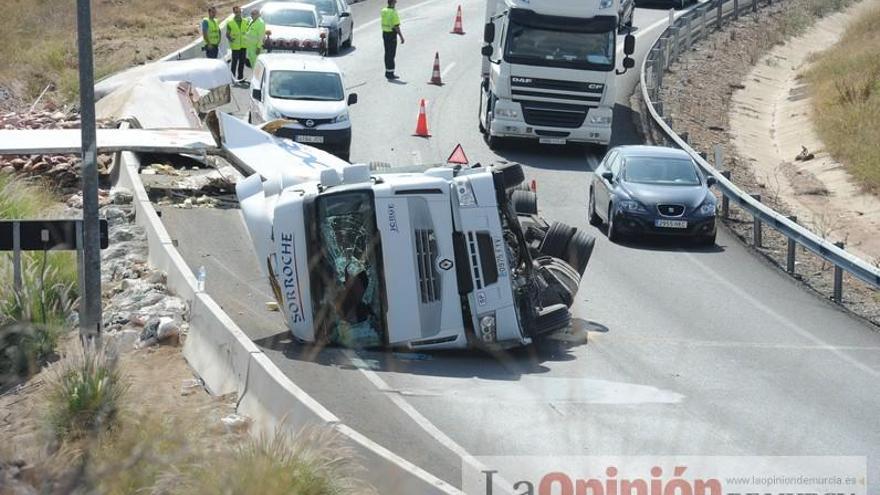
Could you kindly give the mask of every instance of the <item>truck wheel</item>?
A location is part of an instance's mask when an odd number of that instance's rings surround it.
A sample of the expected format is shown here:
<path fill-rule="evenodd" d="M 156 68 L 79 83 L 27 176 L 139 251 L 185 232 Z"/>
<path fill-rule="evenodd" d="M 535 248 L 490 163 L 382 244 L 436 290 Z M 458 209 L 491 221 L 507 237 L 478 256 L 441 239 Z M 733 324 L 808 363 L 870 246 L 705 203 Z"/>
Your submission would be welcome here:
<path fill-rule="evenodd" d="M 514 188 L 520 184 L 525 180 L 524 173 L 520 164 L 508 164 L 496 167 L 495 170 L 496 177 L 499 177 L 504 190 L 508 190 Z"/>
<path fill-rule="evenodd" d="M 575 228 L 560 222 L 553 222 L 550 226 L 545 236 L 540 248 L 540 254 L 547 256 L 551 256 L 557 258 L 564 259 L 566 249 L 569 241 L 575 233 Z"/>
<path fill-rule="evenodd" d="M 565 289 L 569 295 L 569 303 L 573 302 L 573 298 L 578 289 L 580 281 L 580 275 L 573 266 L 561 259 L 546 256 L 542 256 L 536 259 L 537 264 Z"/>
<path fill-rule="evenodd" d="M 583 274 L 587 266 L 595 245 L 595 238 L 583 231 L 577 231 L 569 241 L 566 251 L 566 255 L 563 259 L 576 270 L 579 276 Z"/>
<path fill-rule="evenodd" d="M 533 324 L 532 335 L 536 336 L 567 328 L 571 323 L 571 314 L 565 306 L 556 304 L 552 306 L 546 307 L 539 311 L 538 315 Z"/>
<path fill-rule="evenodd" d="M 515 212 L 518 214 L 529 215 L 538 215 L 537 195 L 530 191 L 524 191 L 517 188 L 512 191 L 510 199 Z"/>

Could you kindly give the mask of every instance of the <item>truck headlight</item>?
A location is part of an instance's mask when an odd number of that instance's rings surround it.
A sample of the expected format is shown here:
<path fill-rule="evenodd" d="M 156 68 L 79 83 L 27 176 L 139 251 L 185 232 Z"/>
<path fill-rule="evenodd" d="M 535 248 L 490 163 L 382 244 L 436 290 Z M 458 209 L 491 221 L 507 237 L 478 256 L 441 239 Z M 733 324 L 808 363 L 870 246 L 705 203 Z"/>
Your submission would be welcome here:
<path fill-rule="evenodd" d="M 339 123 L 348 122 L 349 120 L 349 116 L 348 112 L 346 112 L 341 114 L 334 118 L 333 122 L 335 123 Z"/>
<path fill-rule="evenodd" d="M 496 117 L 510 119 L 519 119 L 519 112 L 515 109 L 508 109 L 502 108 L 500 109 L 495 109 L 494 114 Z"/>
<path fill-rule="evenodd" d="M 606 113 L 592 112 L 588 118 L 590 124 L 606 126 L 610 126 L 612 122 L 612 116 L 610 113 Z"/>
<path fill-rule="evenodd" d="M 495 342 L 496 338 L 496 322 L 495 313 L 490 314 L 479 317 L 479 334 L 478 336 L 482 342 L 487 343 Z"/>
<path fill-rule="evenodd" d="M 618 203 L 618 208 L 623 211 L 628 212 L 641 212 L 643 213 L 648 211 L 638 202 L 633 200 L 623 200 Z"/>
<path fill-rule="evenodd" d="M 477 205 L 474 193 L 472 187 L 469 182 L 458 182 L 456 186 L 458 201 L 460 207 L 473 207 Z"/>

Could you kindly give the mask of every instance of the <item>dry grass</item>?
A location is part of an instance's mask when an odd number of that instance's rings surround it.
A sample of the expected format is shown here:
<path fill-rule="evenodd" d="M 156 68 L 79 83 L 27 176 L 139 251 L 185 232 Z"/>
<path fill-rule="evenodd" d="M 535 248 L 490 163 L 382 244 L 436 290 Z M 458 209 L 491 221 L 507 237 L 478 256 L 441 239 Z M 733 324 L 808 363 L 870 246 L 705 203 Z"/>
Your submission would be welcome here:
<path fill-rule="evenodd" d="M 811 88 L 814 119 L 821 137 L 830 153 L 846 166 L 847 170 L 868 190 L 880 193 L 880 106 L 880 31 L 876 28 L 880 20 L 880 9 L 874 9 L 854 20 L 839 43 L 817 57 L 815 62 L 805 74 Z"/>
<path fill-rule="evenodd" d="M 0 106 L 11 107 L 10 101 L 29 104 L 49 85 L 55 87 L 44 98 L 57 103 L 67 103 L 76 100 L 78 93 L 76 34 L 76 2 L 72 0 L 4 0 L 4 9 L 15 22 L 8 23 L 6 39 L 15 41 L 0 44 L 0 57 L 4 62 L 4 68 L 0 75 L 0 88 L 11 94 L 11 98 L 4 104 L 0 90 Z M 206 0 L 93 0 L 93 40 L 96 76 L 100 78 L 124 68 L 154 60 L 184 45 L 198 36 L 198 23 L 210 1 Z M 227 9 L 222 7 L 220 14 L 224 14 Z"/>

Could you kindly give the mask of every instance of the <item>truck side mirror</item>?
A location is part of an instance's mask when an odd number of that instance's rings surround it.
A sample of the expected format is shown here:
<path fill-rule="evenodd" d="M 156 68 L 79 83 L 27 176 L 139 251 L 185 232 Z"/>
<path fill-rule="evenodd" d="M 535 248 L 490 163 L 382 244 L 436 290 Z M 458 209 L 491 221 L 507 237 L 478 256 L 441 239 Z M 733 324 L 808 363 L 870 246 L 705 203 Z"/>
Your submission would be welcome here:
<path fill-rule="evenodd" d="M 351 13 L 346 11 L 344 11 L 339 14 L 340 19 L 341 18 L 346 17 L 350 17 L 351 15 Z"/>
<path fill-rule="evenodd" d="M 635 62 L 633 58 L 627 57 L 625 57 L 623 61 L 623 68 L 627 70 L 632 68 L 635 66 Z"/>
<path fill-rule="evenodd" d="M 484 31 L 484 43 L 493 43 L 495 36 L 495 27 L 494 23 L 490 22 L 485 24 Z"/>
<path fill-rule="evenodd" d="M 261 101 L 262 99 L 261 89 L 253 89 L 252 92 L 252 98 L 257 101 Z"/>
<path fill-rule="evenodd" d="M 481 49 L 481 54 L 486 57 L 491 57 L 493 53 L 493 47 L 490 45 L 484 45 Z"/>
<path fill-rule="evenodd" d="M 352 105 L 356 104 L 358 101 L 358 97 L 357 93 L 350 93 L 347 100 L 347 105 L 351 106 Z"/>
<path fill-rule="evenodd" d="M 613 173 L 609 171 L 605 172 L 604 171 L 601 175 L 604 179 L 610 182 L 614 181 L 613 180 Z"/>
<path fill-rule="evenodd" d="M 624 41 L 624 54 L 628 56 L 633 54 L 635 49 L 635 36 L 631 34 L 626 34 Z"/>

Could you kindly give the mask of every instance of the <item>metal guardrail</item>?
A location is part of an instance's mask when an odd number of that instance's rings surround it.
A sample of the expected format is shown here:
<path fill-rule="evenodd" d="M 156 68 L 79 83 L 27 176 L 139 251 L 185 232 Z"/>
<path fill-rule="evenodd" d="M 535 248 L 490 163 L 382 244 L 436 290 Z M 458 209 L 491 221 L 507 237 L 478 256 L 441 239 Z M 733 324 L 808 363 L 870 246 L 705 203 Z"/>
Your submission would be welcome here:
<path fill-rule="evenodd" d="M 729 173 L 719 171 L 688 144 L 687 140 L 677 134 L 663 116 L 663 103 L 658 102 L 664 71 L 695 43 L 710 33 L 721 29 L 747 12 L 758 13 L 759 7 L 773 4 L 772 0 L 711 0 L 696 7 L 675 19 L 670 15 L 670 24 L 653 45 L 640 68 L 641 95 L 649 115 L 648 124 L 653 124 L 668 145 L 674 145 L 686 151 L 707 174 L 715 178 L 722 195 L 722 216 L 726 217 L 731 201 L 753 215 L 754 232 L 753 239 L 756 246 L 761 247 L 763 225 L 769 225 L 788 238 L 786 270 L 794 275 L 796 246 L 800 245 L 834 265 L 834 284 L 832 300 L 842 302 L 842 275 L 844 271 L 876 288 L 880 288 L 880 269 L 844 250 L 842 243 L 831 243 L 797 223 L 795 219 L 784 216 L 760 202 L 760 196 L 748 194 L 729 181 Z M 720 166 L 722 161 L 720 145 L 715 147 L 715 164 Z"/>

